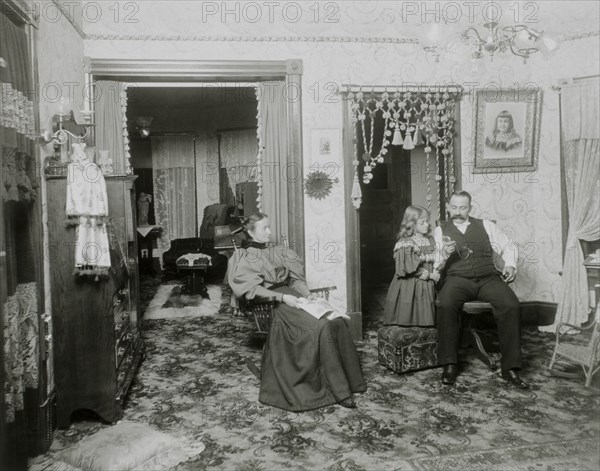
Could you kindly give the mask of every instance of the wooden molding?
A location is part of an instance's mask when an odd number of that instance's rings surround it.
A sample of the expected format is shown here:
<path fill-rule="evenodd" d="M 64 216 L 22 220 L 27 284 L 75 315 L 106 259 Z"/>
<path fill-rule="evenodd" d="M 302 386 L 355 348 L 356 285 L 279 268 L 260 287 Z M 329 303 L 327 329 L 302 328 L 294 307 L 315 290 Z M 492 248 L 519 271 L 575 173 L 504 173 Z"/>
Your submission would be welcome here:
<path fill-rule="evenodd" d="M 13 22 L 18 25 L 28 24 L 37 28 L 39 24 L 40 11 L 38 2 L 32 2 L 25 0 L 2 0 L 0 3 L 0 12 L 8 17 Z"/>
<path fill-rule="evenodd" d="M 273 80 L 285 80 L 288 68 L 287 61 L 208 61 L 186 60 L 155 60 L 121 59 L 103 59 L 89 58 L 90 70 L 96 80 L 136 81 L 153 82 L 177 81 L 246 82 Z"/>
<path fill-rule="evenodd" d="M 355 169 L 354 162 L 353 127 L 350 108 L 347 100 L 343 100 L 343 142 L 342 146 L 344 166 L 344 178 L 345 184 L 344 188 L 345 202 L 346 267 L 347 310 L 351 315 L 351 329 L 354 340 L 360 340 L 362 336 L 361 262 L 360 257 L 360 238 L 358 212 L 351 203 L 351 196 Z"/>

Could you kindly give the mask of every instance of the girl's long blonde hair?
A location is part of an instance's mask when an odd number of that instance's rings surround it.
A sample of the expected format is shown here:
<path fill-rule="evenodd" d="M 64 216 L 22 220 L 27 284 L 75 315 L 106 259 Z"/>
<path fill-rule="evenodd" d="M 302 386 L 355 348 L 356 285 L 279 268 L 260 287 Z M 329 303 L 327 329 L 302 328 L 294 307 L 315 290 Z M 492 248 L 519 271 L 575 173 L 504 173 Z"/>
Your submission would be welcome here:
<path fill-rule="evenodd" d="M 415 206 L 411 205 L 406 208 L 397 237 L 399 239 L 413 236 L 416 224 L 419 219 L 426 218 L 428 219 L 430 214 L 428 210 L 420 206 Z"/>

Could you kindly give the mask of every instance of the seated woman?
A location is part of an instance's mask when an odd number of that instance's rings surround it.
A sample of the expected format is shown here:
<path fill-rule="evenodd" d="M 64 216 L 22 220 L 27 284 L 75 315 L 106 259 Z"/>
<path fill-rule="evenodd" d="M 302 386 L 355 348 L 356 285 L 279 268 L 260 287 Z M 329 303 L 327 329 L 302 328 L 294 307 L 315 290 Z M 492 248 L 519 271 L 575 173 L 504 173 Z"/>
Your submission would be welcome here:
<path fill-rule="evenodd" d="M 228 272 L 228 282 L 235 296 L 248 299 L 274 296 L 278 302 L 274 310 L 274 316 L 263 353 L 259 402 L 297 413 L 338 403 L 345 407 L 356 407 L 352 394 L 366 390 L 356 349 L 345 321 L 341 318 L 330 320 L 324 317 L 319 319 L 296 307 L 299 301 L 312 297 L 305 282 L 302 264 L 296 253 L 290 249 L 282 246 L 267 246 L 270 234 L 268 215 L 257 213 L 247 218 L 243 224 L 250 239 L 232 255 Z"/>

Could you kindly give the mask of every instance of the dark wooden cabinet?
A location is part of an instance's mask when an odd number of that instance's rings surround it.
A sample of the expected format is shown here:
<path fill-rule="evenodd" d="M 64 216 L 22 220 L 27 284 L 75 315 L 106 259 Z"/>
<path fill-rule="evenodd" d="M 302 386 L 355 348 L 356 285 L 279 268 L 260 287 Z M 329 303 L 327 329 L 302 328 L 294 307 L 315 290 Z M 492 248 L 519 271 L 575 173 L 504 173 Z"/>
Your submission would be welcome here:
<path fill-rule="evenodd" d="M 92 410 L 107 422 L 114 422 L 121 417 L 123 401 L 143 353 L 143 344 L 140 336 L 138 311 L 139 285 L 137 258 L 138 253 L 135 208 L 134 177 L 106 177 L 109 218 L 108 230 L 110 246 L 111 266 L 108 277 L 81 276 L 74 274 L 76 227 L 65 224 L 65 211 L 67 182 L 65 177 L 47 177 L 48 222 L 53 338 L 57 425 L 63 429 L 70 424 L 72 413 L 79 409 Z"/>

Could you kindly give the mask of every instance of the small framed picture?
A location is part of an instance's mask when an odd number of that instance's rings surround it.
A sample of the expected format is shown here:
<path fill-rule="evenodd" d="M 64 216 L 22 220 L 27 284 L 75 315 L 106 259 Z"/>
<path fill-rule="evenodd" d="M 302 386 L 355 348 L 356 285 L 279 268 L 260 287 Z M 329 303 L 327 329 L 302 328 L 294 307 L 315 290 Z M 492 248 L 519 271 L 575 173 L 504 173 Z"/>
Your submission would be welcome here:
<path fill-rule="evenodd" d="M 327 155 L 331 153 L 331 142 L 329 137 L 328 136 L 320 137 L 319 150 L 320 155 Z"/>
<path fill-rule="evenodd" d="M 473 173 L 481 173 L 529 172 L 537 170 L 539 149 L 540 121 L 542 92 L 538 89 L 524 89 L 519 90 L 503 89 L 476 90 L 473 125 L 473 151 L 475 159 Z"/>

